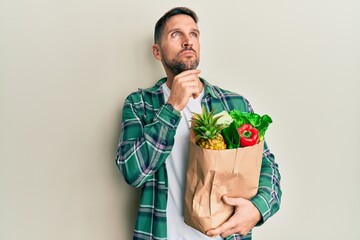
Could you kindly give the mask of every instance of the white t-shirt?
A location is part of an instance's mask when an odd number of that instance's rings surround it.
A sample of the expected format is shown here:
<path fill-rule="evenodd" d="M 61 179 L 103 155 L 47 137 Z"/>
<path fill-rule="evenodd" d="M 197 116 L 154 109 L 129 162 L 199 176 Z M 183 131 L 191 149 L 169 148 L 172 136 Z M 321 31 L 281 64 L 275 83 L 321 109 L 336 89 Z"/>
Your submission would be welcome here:
<path fill-rule="evenodd" d="M 192 112 L 201 113 L 201 100 L 204 95 L 204 89 L 199 96 L 195 100 L 191 97 L 186 107 L 180 112 L 182 116 L 176 131 L 174 146 L 169 156 L 166 160 L 166 165 L 168 180 L 168 188 L 167 217 L 167 235 L 169 240 L 215 240 L 220 240 L 224 239 L 219 236 L 215 238 L 211 238 L 184 223 L 184 217 L 183 213 L 184 209 L 184 200 L 186 177 L 186 172 L 189 140 Z M 162 86 L 164 94 L 165 102 L 167 102 L 171 91 L 167 86 L 165 82 Z"/>

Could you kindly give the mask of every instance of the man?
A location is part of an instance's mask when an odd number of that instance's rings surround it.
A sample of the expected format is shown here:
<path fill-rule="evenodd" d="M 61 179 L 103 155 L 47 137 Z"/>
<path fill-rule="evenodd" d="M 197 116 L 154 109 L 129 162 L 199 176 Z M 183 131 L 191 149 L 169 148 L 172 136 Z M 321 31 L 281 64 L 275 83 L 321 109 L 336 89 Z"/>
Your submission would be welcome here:
<path fill-rule="evenodd" d="M 188 8 L 174 8 L 163 15 L 156 24 L 154 42 L 152 49 L 154 57 L 161 62 L 166 73 L 166 78 L 161 79 L 151 88 L 138 90 L 127 97 L 124 104 L 122 129 L 116 162 L 127 183 L 135 187 L 142 187 L 140 206 L 134 232 L 134 239 L 169 239 L 204 240 L 214 236 L 218 239 L 251 239 L 251 230 L 254 226 L 262 224 L 279 209 L 281 194 L 279 183 L 280 177 L 274 157 L 265 145 L 258 194 L 250 200 L 236 198 L 222 197 L 225 203 L 234 206 L 234 214 L 229 220 L 217 228 L 207 232 L 206 235 L 186 225 L 183 220 L 183 213 L 186 167 L 187 162 L 190 120 L 193 112 L 201 113 L 201 105 L 209 111 L 215 108 L 217 113 L 223 110 L 229 111 L 235 108 L 247 112 L 252 110 L 248 101 L 239 95 L 212 85 L 203 79 L 199 77 L 200 72 L 197 68 L 200 57 L 200 32 L 197 25 L 198 20 L 196 14 Z"/>

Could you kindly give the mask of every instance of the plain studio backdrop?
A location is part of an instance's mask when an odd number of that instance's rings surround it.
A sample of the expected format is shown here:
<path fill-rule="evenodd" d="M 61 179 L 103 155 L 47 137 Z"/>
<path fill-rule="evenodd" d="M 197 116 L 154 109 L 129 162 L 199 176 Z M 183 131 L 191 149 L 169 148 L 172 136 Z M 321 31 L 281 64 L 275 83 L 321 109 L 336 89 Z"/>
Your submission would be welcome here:
<path fill-rule="evenodd" d="M 82 0 L 66 1 L 44 0 L 21 1 L 17 0 L 1 0 L 0 5 L 0 240 L 116 240 L 131 239 L 137 209 L 139 190 L 127 186 L 115 164 L 115 158 L 120 131 L 122 107 L 125 97 L 139 87 L 149 87 L 164 75 L 161 64 L 152 57 L 151 50 L 154 24 L 164 12 L 175 6 L 187 6 L 198 12 L 201 35 L 201 76 L 213 83 L 242 94 L 250 100 L 256 112 L 270 115 L 274 121 L 267 132 L 267 141 L 277 160 L 282 174 L 283 199 L 280 211 L 264 225 L 254 229 L 254 240 L 346 239 L 359 240 L 360 188 L 359 136 L 360 132 L 360 4 L 359 0 L 250 1 L 159 1 Z"/>

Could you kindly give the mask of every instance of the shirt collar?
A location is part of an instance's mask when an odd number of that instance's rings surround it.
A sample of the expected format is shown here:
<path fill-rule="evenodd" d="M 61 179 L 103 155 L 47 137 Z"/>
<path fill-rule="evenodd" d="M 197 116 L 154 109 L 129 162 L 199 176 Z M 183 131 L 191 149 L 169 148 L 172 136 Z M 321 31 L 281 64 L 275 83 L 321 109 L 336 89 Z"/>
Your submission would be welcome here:
<path fill-rule="evenodd" d="M 204 85 L 204 96 L 209 95 L 210 95 L 214 98 L 218 98 L 220 97 L 213 85 L 212 85 L 204 79 L 202 78 L 200 78 Z M 163 93 L 162 92 L 162 87 L 160 86 L 166 82 L 167 78 L 165 77 L 157 81 L 157 82 L 153 87 L 145 89 L 140 89 L 143 91 L 149 92 L 155 94 Z"/>

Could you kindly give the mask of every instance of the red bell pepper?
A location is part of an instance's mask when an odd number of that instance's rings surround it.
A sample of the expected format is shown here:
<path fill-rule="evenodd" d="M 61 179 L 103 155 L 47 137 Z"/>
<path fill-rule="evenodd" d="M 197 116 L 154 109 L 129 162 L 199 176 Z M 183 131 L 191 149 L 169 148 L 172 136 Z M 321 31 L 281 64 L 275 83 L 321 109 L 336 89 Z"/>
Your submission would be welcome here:
<path fill-rule="evenodd" d="M 259 131 L 250 124 L 244 124 L 237 129 L 240 137 L 240 147 L 245 147 L 254 145 L 258 143 L 259 139 Z"/>

